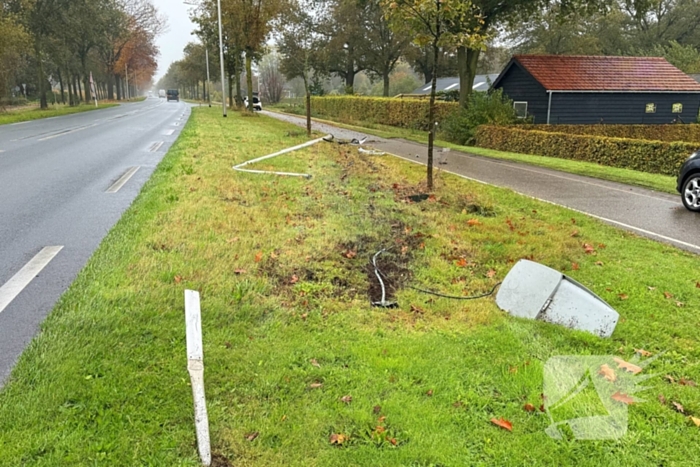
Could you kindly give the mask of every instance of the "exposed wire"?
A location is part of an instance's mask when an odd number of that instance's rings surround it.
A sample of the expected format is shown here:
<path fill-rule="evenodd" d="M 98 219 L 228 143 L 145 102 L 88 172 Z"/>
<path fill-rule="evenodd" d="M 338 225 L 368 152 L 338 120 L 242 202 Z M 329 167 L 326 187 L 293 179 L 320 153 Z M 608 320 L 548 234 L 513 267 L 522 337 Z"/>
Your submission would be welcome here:
<path fill-rule="evenodd" d="M 444 298 L 452 299 L 457 300 L 472 300 L 484 298 L 491 296 L 495 291 L 502 283 L 498 283 L 492 288 L 490 292 L 481 295 L 465 297 L 461 296 L 453 296 L 418 288 L 412 286 L 408 286 L 408 288 L 424 293 Z"/>

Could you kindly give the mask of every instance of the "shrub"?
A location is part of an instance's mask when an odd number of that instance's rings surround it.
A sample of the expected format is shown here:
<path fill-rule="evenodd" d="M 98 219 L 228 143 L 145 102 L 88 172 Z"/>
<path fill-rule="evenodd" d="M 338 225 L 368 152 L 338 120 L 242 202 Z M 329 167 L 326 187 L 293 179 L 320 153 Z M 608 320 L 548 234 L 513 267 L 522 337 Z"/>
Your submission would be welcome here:
<path fill-rule="evenodd" d="M 510 127 L 496 126 L 480 126 L 476 133 L 476 146 L 498 150 L 592 162 L 607 166 L 631 169 L 646 172 L 676 176 L 680 167 L 690 154 L 700 147 L 700 143 L 650 141 L 637 139 L 628 139 L 583 135 L 574 135 L 558 132 L 547 132 Z"/>
<path fill-rule="evenodd" d="M 517 122 L 517 116 L 514 110 L 512 101 L 505 96 L 500 89 L 491 93 L 471 92 L 468 109 L 460 109 L 448 116 L 441 127 L 441 136 L 451 142 L 462 145 L 473 143 L 476 130 L 478 126 L 487 124 L 492 125 L 509 125 Z"/>
<path fill-rule="evenodd" d="M 700 143 L 700 125 L 696 124 L 675 124 L 653 125 L 628 125 L 606 124 L 599 124 L 595 125 L 528 125 L 520 128 L 531 129 L 541 131 L 572 134 L 602 136 L 620 138 L 650 140 L 670 142 L 679 141 Z"/>
<path fill-rule="evenodd" d="M 429 104 L 428 100 L 369 97 L 347 96 L 326 96 L 324 97 L 312 97 L 311 107 L 314 114 L 337 119 L 350 123 L 357 122 L 367 122 L 428 131 L 430 124 L 428 120 Z M 440 122 L 444 121 L 445 117 L 458 109 L 458 104 L 446 102 L 437 102 L 436 121 Z"/>

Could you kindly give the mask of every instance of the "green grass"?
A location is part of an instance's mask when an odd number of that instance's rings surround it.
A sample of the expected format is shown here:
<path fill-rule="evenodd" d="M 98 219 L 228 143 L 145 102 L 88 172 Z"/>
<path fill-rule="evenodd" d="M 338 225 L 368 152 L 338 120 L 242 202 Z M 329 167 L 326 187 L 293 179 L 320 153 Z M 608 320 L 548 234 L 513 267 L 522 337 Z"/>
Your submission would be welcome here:
<path fill-rule="evenodd" d="M 628 184 L 666 193 L 677 194 L 676 187 L 676 177 L 605 166 L 595 163 L 500 151 L 472 146 L 462 146 L 438 139 L 436 145 L 487 157 L 512 161 L 610 181 Z M 428 142 L 427 133 L 421 131 L 365 122 L 346 122 L 316 118 L 315 120 L 366 133 L 385 138 L 400 138 L 425 144 Z M 296 108 L 282 105 L 273 106 L 266 109 L 301 115 L 300 111 Z"/>
<path fill-rule="evenodd" d="M 190 386 L 186 371 L 183 290 L 201 290 L 207 391 L 214 452 L 238 466 L 389 466 L 470 465 L 599 466 L 694 465 L 700 444 L 700 429 L 671 407 L 671 401 L 683 404 L 687 415 L 700 416 L 698 387 L 669 383 L 663 375 L 699 381 L 700 258 L 616 229 L 571 211 L 442 173 L 438 176 L 435 199 L 418 204 L 404 202 L 407 195 L 421 191 L 425 168 L 394 158 L 361 156 L 350 147 L 324 144 L 261 163 L 254 168 L 313 173 L 312 180 L 234 173 L 230 166 L 305 141 L 298 128 L 269 118 L 230 113 L 228 119 L 219 119 L 219 108 L 196 108 L 182 134 L 139 196 L 61 300 L 19 362 L 0 398 L 0 466 L 163 466 L 197 466 Z M 550 422 L 544 414 L 523 411 L 523 404 L 541 405 L 543 366 L 550 357 L 562 355 L 616 355 L 630 360 L 635 348 L 663 354 L 647 372 L 658 375 L 646 383 L 645 403 L 630 406 L 630 431 L 621 441 L 554 441 L 543 432 Z M 367 269 L 370 256 L 383 247 L 392 247 L 380 264 L 399 284 L 423 286 L 458 295 L 485 292 L 504 277 L 517 259 L 528 257 L 568 273 L 617 307 L 622 319 L 610 340 L 543 323 L 514 319 L 499 311 L 492 298 L 470 302 L 434 298 L 401 286 L 396 293 L 399 309 L 371 308 L 367 290 L 375 283 Z M 489 423 L 500 416 L 513 422 L 512 434 Z M 329 443 L 333 433 L 350 437 L 339 447 Z M 599 407 L 593 399 L 582 407 L 595 414 Z M 596 252 L 587 255 L 583 244 L 592 244 Z"/>
<path fill-rule="evenodd" d="M 9 110 L 5 112 L 0 112 L 0 125 L 35 120 L 52 117 L 62 116 L 89 111 L 117 106 L 119 104 L 113 103 L 101 103 L 97 109 L 93 104 L 83 104 L 79 106 L 72 107 L 67 105 L 61 105 L 49 106 L 47 110 L 42 110 L 37 107 L 24 108 L 20 109 Z"/>

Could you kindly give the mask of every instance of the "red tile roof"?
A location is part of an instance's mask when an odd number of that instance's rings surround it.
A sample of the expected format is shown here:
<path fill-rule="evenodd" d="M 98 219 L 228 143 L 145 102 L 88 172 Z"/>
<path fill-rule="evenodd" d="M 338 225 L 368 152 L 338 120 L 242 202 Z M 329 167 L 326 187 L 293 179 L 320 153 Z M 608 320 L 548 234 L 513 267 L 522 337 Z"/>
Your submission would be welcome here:
<path fill-rule="evenodd" d="M 517 55 L 513 58 L 548 90 L 555 91 L 700 91 L 700 84 L 662 58 L 650 57 L 575 56 L 553 55 Z"/>

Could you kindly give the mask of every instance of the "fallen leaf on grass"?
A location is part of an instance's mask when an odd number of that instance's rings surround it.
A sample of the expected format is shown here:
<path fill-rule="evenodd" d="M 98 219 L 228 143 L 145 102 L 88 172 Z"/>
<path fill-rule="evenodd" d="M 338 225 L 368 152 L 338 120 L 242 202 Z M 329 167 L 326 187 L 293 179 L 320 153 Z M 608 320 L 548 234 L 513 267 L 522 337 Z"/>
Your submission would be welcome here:
<path fill-rule="evenodd" d="M 651 357 L 652 355 L 652 353 L 643 349 L 634 349 L 636 353 L 644 357 Z"/>
<path fill-rule="evenodd" d="M 467 221 L 467 223 L 470 227 L 472 226 L 476 226 L 481 224 L 481 222 L 477 219 L 471 219 Z"/>
<path fill-rule="evenodd" d="M 576 270 L 575 271 L 580 269 L 580 268 L 579 264 L 574 262 L 573 264 L 572 262 L 572 270 Z"/>
<path fill-rule="evenodd" d="M 255 255 L 254 261 L 257 263 L 261 261 L 263 257 L 263 253 L 264 252 L 260 251 Z"/>
<path fill-rule="evenodd" d="M 329 439 L 330 444 L 339 446 L 346 442 L 348 438 L 346 435 L 342 434 L 332 434 Z"/>
<path fill-rule="evenodd" d="M 677 301 L 676 304 L 679 307 L 683 307 L 686 305 L 683 302 Z"/>
<path fill-rule="evenodd" d="M 234 237 L 236 238 L 229 239 L 228 238 L 227 243 L 233 243 L 239 241 L 239 237 Z"/>
<path fill-rule="evenodd" d="M 309 385 L 310 390 L 311 389 L 317 389 L 322 387 L 324 385 L 321 383 L 313 383 Z"/>
<path fill-rule="evenodd" d="M 665 298 L 668 299 L 673 298 L 673 295 L 670 293 L 666 291 L 664 293 Z"/>
<path fill-rule="evenodd" d="M 693 424 L 694 422 L 695 426 L 700 427 L 700 418 L 692 417 L 693 416 L 689 417 Z"/>
<path fill-rule="evenodd" d="M 492 278 L 496 275 L 496 271 L 494 269 L 490 269 L 486 274 L 486 275 L 488 278 Z"/>
<path fill-rule="evenodd" d="M 311 359 L 310 363 L 314 366 L 318 368 L 322 368 L 321 367 L 317 360 L 314 358 L 315 359 Z"/>
<path fill-rule="evenodd" d="M 345 403 L 348 404 L 351 402 L 352 402 L 352 396 L 348 395 L 341 397 L 341 399 L 340 400 Z"/>
<path fill-rule="evenodd" d="M 381 411 L 381 406 L 377 405 L 373 407 L 373 413 L 375 414 L 379 414 Z"/>
<path fill-rule="evenodd" d="M 357 253 L 355 250 L 348 250 L 343 254 L 346 258 L 351 259 L 352 259 L 356 257 Z"/>
<path fill-rule="evenodd" d="M 636 402 L 633 398 L 626 394 L 617 391 L 610 397 L 614 400 L 628 405 L 632 404 Z"/>
<path fill-rule="evenodd" d="M 658 289 L 655 287 L 649 286 L 648 289 L 650 291 L 654 291 Z"/>
<path fill-rule="evenodd" d="M 427 391 L 426 394 L 428 397 L 432 397 L 433 395 L 433 390 L 431 389 Z"/>
<path fill-rule="evenodd" d="M 422 315 L 425 313 L 422 309 L 415 305 L 411 305 L 411 310 L 412 312 L 417 314 Z"/>
<path fill-rule="evenodd" d="M 685 412 L 684 408 L 681 404 L 676 402 L 672 402 L 672 404 L 676 411 L 677 411 L 680 413 L 685 414 Z"/>
<path fill-rule="evenodd" d="M 308 317 L 308 313 L 303 313 L 301 316 L 302 320 L 306 320 Z"/>
<path fill-rule="evenodd" d="M 241 275 L 246 273 L 247 271 L 244 269 L 235 269 L 234 272 L 235 275 Z"/>
<path fill-rule="evenodd" d="M 689 380 L 685 378 L 681 378 L 678 383 L 681 385 L 686 386 L 695 387 L 697 386 L 695 382 L 691 380 Z"/>
<path fill-rule="evenodd" d="M 177 284 L 181 283 L 183 279 L 180 275 L 174 277 L 174 282 Z"/>
<path fill-rule="evenodd" d="M 586 254 L 591 254 L 595 252 L 595 250 L 593 246 L 589 244 L 585 243 L 587 244 L 583 244 L 583 247 Z"/>
<path fill-rule="evenodd" d="M 518 367 L 516 366 L 509 366 L 509 372 L 512 374 L 514 374 L 518 372 Z"/>
<path fill-rule="evenodd" d="M 666 398 L 662 395 L 664 394 L 659 394 L 658 398 L 659 402 L 663 405 L 665 405 L 667 402 Z"/>
<path fill-rule="evenodd" d="M 525 412 L 530 412 L 530 413 L 535 411 L 536 409 L 534 405 L 528 403 L 523 406 L 523 410 L 527 411 Z"/>
<path fill-rule="evenodd" d="M 611 382 L 615 382 L 617 379 L 617 377 L 614 370 L 608 365 L 607 364 L 603 364 L 600 368 L 598 372 L 598 374 L 604 376 L 605 379 Z"/>
<path fill-rule="evenodd" d="M 455 265 L 462 268 L 467 267 L 468 263 L 466 259 L 465 258 L 461 258 L 455 262 Z"/>
<path fill-rule="evenodd" d="M 594 264 L 597 266 L 602 266 L 600 267 L 604 266 L 604 263 L 600 261 L 599 261 Z"/>
<path fill-rule="evenodd" d="M 570 236 L 573 238 L 577 238 L 580 237 L 580 234 L 578 230 L 574 230 L 571 234 Z"/>
<path fill-rule="evenodd" d="M 696 284 L 696 288 L 700 288 L 700 282 L 697 282 Z"/>
<path fill-rule="evenodd" d="M 498 419 L 494 418 L 493 418 L 489 421 L 495 425 L 511 432 L 512 432 L 512 423 L 509 421 L 503 418 Z"/>
<path fill-rule="evenodd" d="M 622 368 L 626 371 L 635 375 L 642 372 L 643 370 L 642 368 L 634 364 L 625 361 L 619 358 L 615 357 L 612 359 L 618 364 L 618 368 Z"/>
<path fill-rule="evenodd" d="M 299 282 L 299 277 L 297 275 L 293 275 L 290 279 L 290 284 L 297 284 L 295 283 Z"/>
<path fill-rule="evenodd" d="M 541 404 L 539 408 L 540 412 L 544 413 L 545 411 L 545 409 L 544 404 Z"/>
<path fill-rule="evenodd" d="M 250 442 L 253 441 L 259 436 L 259 432 L 254 432 L 246 435 L 246 440 Z"/>
<path fill-rule="evenodd" d="M 668 383 L 674 384 L 676 382 L 675 378 L 670 375 L 666 375 L 664 378 L 670 382 Z"/>
<path fill-rule="evenodd" d="M 627 300 L 629 298 L 627 294 L 621 293 L 623 294 L 618 294 L 618 297 L 622 300 Z"/>

